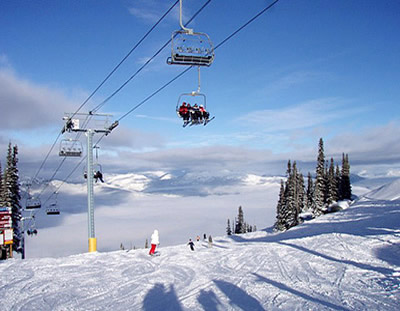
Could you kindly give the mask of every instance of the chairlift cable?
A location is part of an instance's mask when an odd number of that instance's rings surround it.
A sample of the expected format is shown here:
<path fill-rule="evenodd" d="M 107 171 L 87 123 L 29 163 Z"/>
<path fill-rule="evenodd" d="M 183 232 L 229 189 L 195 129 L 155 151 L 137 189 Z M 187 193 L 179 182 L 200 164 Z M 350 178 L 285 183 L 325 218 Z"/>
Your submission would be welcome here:
<path fill-rule="evenodd" d="M 279 0 L 275 0 L 275 1 L 261 11 L 247 22 L 240 27 L 216 46 L 214 49 L 214 50 L 218 48 L 224 44 L 238 33 L 243 29 L 253 22 L 255 20 L 264 13 L 274 6 Z"/>
<path fill-rule="evenodd" d="M 146 102 L 152 97 L 158 93 L 170 84 L 179 78 L 184 74 L 194 67 L 195 66 L 190 66 L 161 87 L 160 88 L 134 107 L 118 119 L 118 121 L 120 121 L 135 110 L 141 106 Z M 274 2 L 265 8 L 248 21 L 227 37 L 217 45 L 214 49 L 214 50 L 221 46 L 250 24 L 260 16 L 274 6 L 279 0 L 275 0 Z M 211 0 L 210 0 L 200 9 L 202 10 Z M 198 11 L 192 18 L 190 21 L 200 12 Z M 186 26 L 189 22 L 184 25 Z M 170 39 L 169 42 L 171 41 Z"/>
<path fill-rule="evenodd" d="M 81 105 L 71 117 L 71 118 L 83 108 L 83 107 L 94 95 L 104 84 L 125 61 L 133 52 L 147 37 L 156 27 L 169 13 L 176 5 L 179 1 L 180 0 L 177 0 L 163 15 L 148 31 L 138 42 L 118 64 L 107 76 L 99 85 L 90 95 Z"/>
<path fill-rule="evenodd" d="M 95 112 L 99 110 L 102 107 L 118 93 L 133 79 L 150 63 L 153 59 L 161 53 L 163 49 L 171 43 L 172 39 L 169 39 L 151 58 L 147 60 L 145 64 L 144 64 L 131 76 L 117 89 L 108 97 L 91 111 Z M 208 0 L 191 18 L 185 25 L 186 26 L 191 23 L 194 19 L 212 0 Z"/>
<path fill-rule="evenodd" d="M 119 118 L 118 120 L 119 122 L 150 99 L 173 82 L 179 78 L 194 67 L 190 66 L 161 87 L 150 95 L 145 99 L 130 110 Z M 218 48 L 224 44 L 245 28 L 260 16 L 266 12 L 274 6 L 280 0 L 276 0 L 261 11 L 252 18 L 247 22 L 218 44 L 214 49 L 214 50 Z M 57 192 L 62 186 L 76 170 L 86 158 L 86 156 L 81 159 L 81 160 L 59 186 Z M 195 16 L 212 0 L 208 0 L 206 4 L 195 14 L 189 22 L 184 25 L 186 25 L 192 21 Z M 99 143 L 106 135 L 104 133 L 99 139 L 95 145 Z M 52 195 L 44 202 L 46 203 L 50 199 Z M 118 92 L 124 87 L 118 89 Z M 124 83 L 123 86 L 124 86 L 128 83 Z M 114 91 L 113 97 L 116 93 Z M 171 41 L 169 39 L 168 43 Z M 128 82 L 131 80 L 130 78 Z M 106 103 L 102 103 L 102 105 Z"/>
<path fill-rule="evenodd" d="M 71 118 L 80 111 L 83 107 L 95 94 L 105 83 L 126 60 L 137 48 L 148 36 L 155 28 L 171 11 L 177 4 L 180 0 L 177 0 L 149 30 L 138 42 L 123 58 L 97 87 L 83 103 L 79 107 L 73 114 Z M 62 133 L 60 132 L 54 142 L 40 166 L 35 175 L 34 174 L 34 179 L 36 179 L 43 168 L 54 148 L 56 144 Z"/>

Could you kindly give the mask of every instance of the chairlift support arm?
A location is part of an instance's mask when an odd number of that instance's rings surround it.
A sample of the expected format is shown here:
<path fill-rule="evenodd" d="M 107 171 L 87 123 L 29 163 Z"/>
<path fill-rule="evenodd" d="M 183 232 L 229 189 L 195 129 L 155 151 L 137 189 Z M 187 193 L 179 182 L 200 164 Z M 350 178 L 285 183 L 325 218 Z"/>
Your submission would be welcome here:
<path fill-rule="evenodd" d="M 182 18 L 183 12 L 182 13 L 183 9 L 183 0 L 180 0 L 180 25 L 183 30 L 187 33 L 189 34 L 193 34 L 193 29 L 186 28 L 183 24 Z"/>

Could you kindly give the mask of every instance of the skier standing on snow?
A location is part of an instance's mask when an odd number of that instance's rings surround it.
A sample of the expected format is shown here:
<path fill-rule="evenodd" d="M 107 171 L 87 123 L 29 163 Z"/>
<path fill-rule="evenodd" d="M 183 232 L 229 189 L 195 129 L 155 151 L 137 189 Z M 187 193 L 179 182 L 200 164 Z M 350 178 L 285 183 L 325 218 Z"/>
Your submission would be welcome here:
<path fill-rule="evenodd" d="M 189 245 L 191 250 L 194 251 L 195 249 L 194 248 L 194 244 L 192 240 L 190 238 L 189 241 L 187 245 Z"/>
<path fill-rule="evenodd" d="M 153 234 L 151 236 L 151 248 L 149 254 L 150 255 L 154 255 L 156 247 L 159 243 L 159 235 L 158 230 L 154 230 Z"/>
<path fill-rule="evenodd" d="M 212 247 L 212 243 L 213 241 L 211 235 L 209 235 L 208 242 L 208 247 L 211 248 Z"/>

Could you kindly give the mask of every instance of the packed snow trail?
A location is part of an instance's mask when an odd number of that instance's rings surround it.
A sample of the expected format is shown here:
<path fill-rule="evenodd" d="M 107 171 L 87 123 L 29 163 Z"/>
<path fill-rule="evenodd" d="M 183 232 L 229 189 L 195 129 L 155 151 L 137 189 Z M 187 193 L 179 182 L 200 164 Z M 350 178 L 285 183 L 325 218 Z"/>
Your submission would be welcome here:
<path fill-rule="evenodd" d="M 209 249 L 206 241 L 197 242 L 195 252 L 190 251 L 187 245 L 160 248 L 161 256 L 150 257 L 147 250 L 118 251 L 107 253 L 89 253 L 62 258 L 48 258 L 4 261 L 0 263 L 0 305 L 2 310 L 251 310 L 396 310 L 400 304 L 400 201 L 377 201 L 361 200 L 345 211 L 323 216 L 279 234 L 268 233 L 263 231 L 214 239 L 213 247 Z"/>

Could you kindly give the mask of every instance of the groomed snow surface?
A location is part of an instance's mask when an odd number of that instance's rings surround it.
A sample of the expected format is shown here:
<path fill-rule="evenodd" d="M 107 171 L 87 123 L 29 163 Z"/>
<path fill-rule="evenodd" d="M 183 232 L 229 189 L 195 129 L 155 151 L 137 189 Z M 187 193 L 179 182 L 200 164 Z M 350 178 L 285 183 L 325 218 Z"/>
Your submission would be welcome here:
<path fill-rule="evenodd" d="M 262 231 L 247 234 L 215 238 L 211 249 L 205 241 L 197 242 L 195 252 L 190 251 L 187 245 L 160 247 L 161 256 L 151 258 L 145 249 L 104 253 L 89 253 L 62 258 L 11 259 L 0 263 L 0 310 L 400 310 L 400 201 L 382 201 L 361 199 L 346 210 L 326 215 L 279 234 Z"/>

